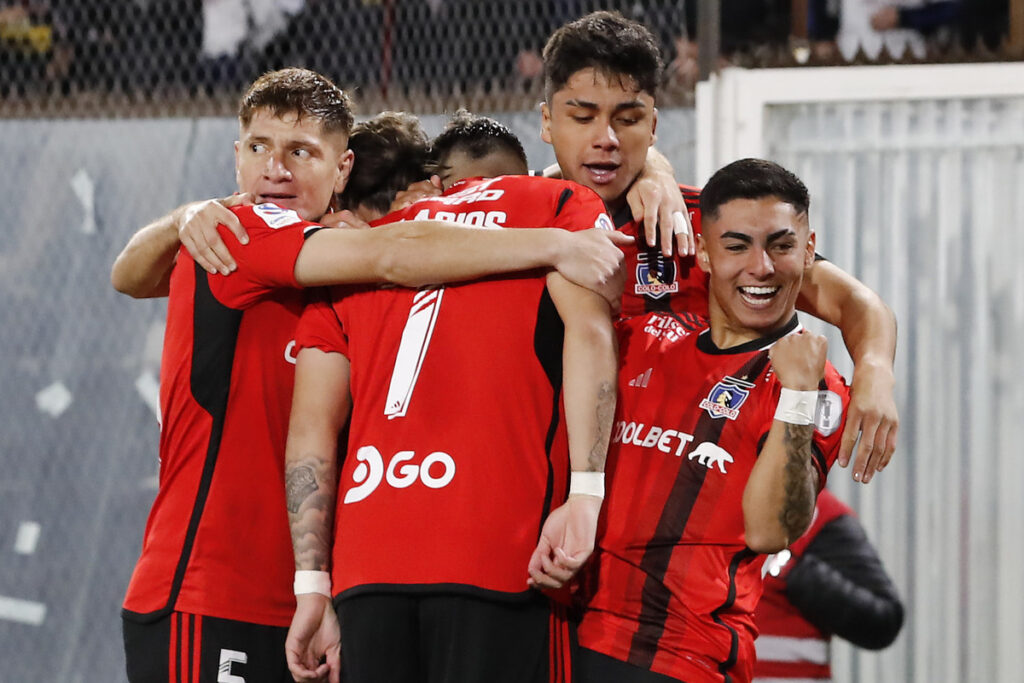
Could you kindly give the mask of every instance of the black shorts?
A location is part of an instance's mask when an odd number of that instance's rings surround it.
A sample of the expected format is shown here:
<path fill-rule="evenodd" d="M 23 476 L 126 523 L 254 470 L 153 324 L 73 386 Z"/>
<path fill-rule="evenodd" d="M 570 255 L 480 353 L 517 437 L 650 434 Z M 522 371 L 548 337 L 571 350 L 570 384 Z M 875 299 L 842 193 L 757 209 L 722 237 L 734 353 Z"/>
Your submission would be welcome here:
<path fill-rule="evenodd" d="M 122 619 L 128 683 L 244 683 L 291 683 L 293 679 L 288 672 L 284 646 L 288 629 L 178 612 L 174 612 L 155 621 L 143 623 L 129 618 Z"/>
<path fill-rule="evenodd" d="M 500 602 L 458 594 L 422 595 L 378 593 L 345 598 L 336 603 L 341 628 L 342 678 L 346 683 L 462 683 L 470 682 L 506 683 L 548 683 L 555 667 L 551 646 L 552 609 L 549 600 L 539 593 L 526 602 Z"/>
<path fill-rule="evenodd" d="M 679 683 L 677 679 L 642 668 L 589 649 L 579 647 L 575 652 L 573 671 L 573 683 Z"/>

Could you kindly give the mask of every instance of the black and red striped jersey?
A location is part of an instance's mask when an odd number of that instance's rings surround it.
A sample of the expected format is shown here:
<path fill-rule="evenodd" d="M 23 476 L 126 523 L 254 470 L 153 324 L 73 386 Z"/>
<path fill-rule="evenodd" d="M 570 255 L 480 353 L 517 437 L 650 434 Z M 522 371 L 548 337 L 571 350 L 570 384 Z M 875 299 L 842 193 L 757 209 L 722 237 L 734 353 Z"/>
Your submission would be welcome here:
<path fill-rule="evenodd" d="M 616 227 L 624 233 L 637 238 L 635 244 L 624 247 L 626 276 L 622 302 L 621 317 L 640 316 L 650 312 L 661 311 L 707 317 L 708 312 L 708 296 L 707 275 L 697 266 L 695 256 L 680 257 L 675 251 L 672 257 L 667 259 L 659 252 L 660 241 L 651 247 L 645 244 L 642 225 L 633 220 L 628 204 L 614 216 Z M 680 185 L 680 189 L 687 207 L 695 235 L 701 235 L 700 194 L 699 188 Z"/>
<path fill-rule="evenodd" d="M 284 493 L 284 450 L 294 373 L 294 331 L 304 303 L 304 293 L 295 282 L 294 266 L 305 237 L 320 227 L 301 220 L 295 212 L 268 204 L 233 208 L 251 239 L 242 247 L 222 225 L 220 230 L 239 266 L 230 276 L 209 275 L 181 248 L 172 274 L 161 369 L 161 417 L 159 489 L 146 525 L 142 550 L 123 603 L 126 618 L 141 620 L 162 616 L 171 610 L 261 624 L 286 626 L 293 616 L 295 604 L 291 586 L 294 568 Z"/>
<path fill-rule="evenodd" d="M 580 594 L 586 608 L 579 632 L 580 644 L 620 660 L 693 683 L 749 680 L 753 665 L 755 631 L 752 612 L 761 591 L 762 557 L 745 547 L 742 495 L 762 442 L 771 427 L 781 386 L 771 367 L 767 353 L 773 341 L 800 328 L 796 319 L 775 335 L 728 349 L 716 348 L 705 325 L 670 314 L 651 314 L 619 322 L 620 352 L 619 401 L 607 466 L 608 491 L 599 528 L 597 549 L 582 581 Z M 818 426 L 813 451 L 821 482 L 837 454 L 848 391 L 841 377 L 829 364 L 819 394 Z"/>
<path fill-rule="evenodd" d="M 562 325 L 546 289 L 544 272 L 531 273 L 421 290 L 397 288 L 333 288 L 332 301 L 309 306 L 300 325 L 298 345 L 346 355 L 351 363 L 352 412 L 347 455 L 340 470 L 333 551 L 334 594 L 351 595 L 369 591 L 458 591 L 507 598 L 527 595 L 527 565 L 547 513 L 564 500 L 569 465 L 566 437 L 560 408 Z M 485 228 L 559 227 L 571 230 L 612 226 L 600 198 L 590 190 L 567 181 L 521 176 L 459 182 L 441 197 L 422 200 L 381 221 L 445 218 Z"/>

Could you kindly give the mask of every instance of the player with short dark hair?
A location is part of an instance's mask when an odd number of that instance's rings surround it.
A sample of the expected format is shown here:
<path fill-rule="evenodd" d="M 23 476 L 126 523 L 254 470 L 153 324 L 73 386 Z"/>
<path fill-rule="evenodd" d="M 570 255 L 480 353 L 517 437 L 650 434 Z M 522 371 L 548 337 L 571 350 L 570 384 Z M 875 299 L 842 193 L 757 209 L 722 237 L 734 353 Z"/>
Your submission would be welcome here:
<path fill-rule="evenodd" d="M 321 655 L 336 669 L 339 637 L 343 678 L 348 681 L 547 681 L 558 671 L 552 664 L 552 605 L 528 581 L 561 586 L 591 553 L 603 488 L 600 483 L 614 399 L 615 349 L 608 302 L 554 274 L 535 273 L 431 289 L 333 288 L 330 300 L 308 307 L 300 327 L 296 387 L 287 451 L 288 502 L 297 569 L 320 582 L 301 595 L 288 643 L 289 661 L 297 680 L 323 673 Z M 439 197 L 422 200 L 380 222 L 439 217 L 497 231 L 553 225 L 570 230 L 611 225 L 598 196 L 571 182 L 526 176 L 472 177 L 480 168 L 522 173 L 526 164 L 507 148 L 508 130 L 491 120 L 461 115 L 443 137 L 439 160 L 454 183 Z M 334 448 L 351 406 L 347 455 L 339 461 Z"/>
<path fill-rule="evenodd" d="M 445 129 L 431 142 L 431 154 L 433 162 L 433 169 L 442 182 L 442 189 L 446 189 L 456 182 L 468 177 L 492 177 L 500 175 L 519 175 L 528 173 L 526 154 L 521 142 L 506 126 L 491 118 L 472 114 L 464 109 L 460 109 L 452 116 Z"/>
<path fill-rule="evenodd" d="M 229 277 L 209 274 L 178 244 L 175 227 L 156 224 L 138 233 L 115 266 L 115 276 L 136 263 L 156 273 L 170 296 L 161 368 L 160 486 L 146 526 L 142 550 L 124 601 L 123 620 L 127 670 L 129 681 L 211 680 L 235 676 L 250 681 L 281 681 L 289 679 L 284 653 L 286 628 L 294 611 L 292 554 L 284 505 L 283 455 L 294 368 L 294 330 L 306 298 L 300 287 L 341 282 L 392 282 L 410 285 L 549 266 L 554 258 L 570 257 L 575 272 L 581 247 L 608 260 L 596 269 L 611 274 L 620 256 L 603 235 L 568 236 L 564 231 L 478 231 L 431 221 L 411 221 L 373 231 L 325 230 L 317 223 L 348 176 L 352 157 L 346 146 L 350 114 L 345 94 L 326 78 L 307 70 L 287 69 L 259 77 L 243 98 L 235 167 L 239 189 L 256 199 L 256 205 L 232 207 L 231 212 L 249 230 L 249 244 L 233 246 L 240 267 Z"/>
<path fill-rule="evenodd" d="M 750 681 L 754 660 L 754 608 L 761 593 L 763 554 L 779 551 L 801 535 L 811 521 L 816 496 L 837 453 L 848 394 L 844 381 L 827 362 L 825 338 L 802 331 L 794 309 L 803 276 L 814 261 L 814 236 L 808 225 L 806 188 L 794 175 L 770 161 L 740 160 L 717 172 L 705 187 L 704 224 L 697 261 L 709 277 L 709 318 L 705 323 L 658 312 L 620 322 L 619 406 L 608 459 L 609 490 L 594 558 L 585 571 L 580 595 L 585 609 L 578 633 L 581 650 L 574 673 L 580 682 L 651 683 L 670 680 L 705 683 Z"/>
<path fill-rule="evenodd" d="M 552 35 L 544 49 L 546 96 L 542 108 L 542 139 L 552 144 L 562 176 L 595 190 L 603 198 L 619 230 L 639 239 L 635 247 L 626 247 L 626 283 L 621 312 L 626 317 L 652 311 L 671 312 L 689 321 L 707 313 L 707 280 L 692 255 L 684 253 L 671 254 L 671 239 L 653 240 L 655 232 L 645 219 L 645 231 L 633 217 L 644 213 L 628 202 L 628 195 L 647 163 L 657 126 L 656 93 L 661 65 L 657 42 L 646 27 L 614 12 L 594 12 L 561 27 Z M 846 466 L 859 434 L 863 433 L 852 473 L 856 480 L 866 482 L 889 461 L 895 446 L 898 419 L 893 393 L 894 378 L 892 370 L 897 328 L 891 311 L 873 291 L 826 260 L 817 259 L 804 279 L 798 307 L 841 329 L 855 367 L 851 408 L 839 461 Z M 679 186 L 697 234 L 701 228 L 700 189 Z M 676 218 L 674 231 L 686 237 L 689 229 L 681 213 Z"/>
<path fill-rule="evenodd" d="M 407 112 L 384 111 L 368 120 L 355 125 L 349 138 L 349 149 L 355 154 L 353 173 L 340 197 L 342 207 L 351 211 L 365 222 L 388 213 L 396 193 L 415 183 L 429 178 L 430 140 L 423 130 L 417 117 Z"/>

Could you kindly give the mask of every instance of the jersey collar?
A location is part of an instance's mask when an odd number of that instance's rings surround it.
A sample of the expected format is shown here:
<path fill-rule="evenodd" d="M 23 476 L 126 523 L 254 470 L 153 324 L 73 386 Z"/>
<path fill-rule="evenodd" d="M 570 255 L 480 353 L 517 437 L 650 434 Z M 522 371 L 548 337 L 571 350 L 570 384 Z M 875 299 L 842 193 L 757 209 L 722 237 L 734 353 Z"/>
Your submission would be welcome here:
<path fill-rule="evenodd" d="M 793 317 L 784 325 L 766 336 L 735 346 L 723 349 L 716 346 L 712 340 L 710 327 L 699 334 L 697 341 L 697 348 L 704 353 L 715 355 L 739 354 L 766 349 L 784 336 L 802 331 L 803 328 L 795 312 Z"/>

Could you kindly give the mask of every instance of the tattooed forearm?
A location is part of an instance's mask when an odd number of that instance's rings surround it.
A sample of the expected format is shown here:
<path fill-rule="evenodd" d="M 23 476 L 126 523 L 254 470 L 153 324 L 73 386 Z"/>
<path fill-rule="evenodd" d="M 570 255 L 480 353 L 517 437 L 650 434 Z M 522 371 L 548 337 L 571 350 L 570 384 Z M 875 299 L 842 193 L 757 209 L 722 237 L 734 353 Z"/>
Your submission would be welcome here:
<path fill-rule="evenodd" d="M 336 492 L 333 465 L 312 458 L 305 461 L 312 464 L 291 464 L 286 471 L 286 486 L 290 528 L 297 569 L 328 570 L 332 544 L 331 533 Z"/>
<path fill-rule="evenodd" d="M 290 513 L 297 513 L 302 504 L 310 494 L 317 490 L 315 475 L 313 468 L 309 466 L 298 466 L 288 470 L 286 477 L 287 506 Z"/>
<path fill-rule="evenodd" d="M 779 516 L 779 521 L 791 541 L 799 537 L 809 526 L 813 512 L 815 500 L 815 482 L 812 473 L 812 457 L 811 448 L 814 425 L 797 425 L 786 423 L 783 441 L 787 459 L 784 471 L 784 480 L 785 500 Z"/>
<path fill-rule="evenodd" d="M 596 439 L 588 457 L 588 471 L 603 471 L 607 454 L 616 405 L 616 388 L 613 382 L 604 382 L 599 386 L 596 406 L 597 428 Z"/>

